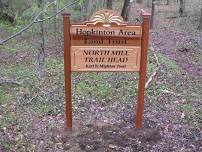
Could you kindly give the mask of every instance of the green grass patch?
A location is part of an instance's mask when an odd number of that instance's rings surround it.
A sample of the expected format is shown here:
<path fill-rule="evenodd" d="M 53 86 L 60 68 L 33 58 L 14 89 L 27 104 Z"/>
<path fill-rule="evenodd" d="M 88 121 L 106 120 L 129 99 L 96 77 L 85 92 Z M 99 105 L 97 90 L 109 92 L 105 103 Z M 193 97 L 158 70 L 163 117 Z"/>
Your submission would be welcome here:
<path fill-rule="evenodd" d="M 147 67 L 147 69 L 148 73 L 152 73 L 156 67 L 156 65 L 152 63 L 149 63 Z"/>
<path fill-rule="evenodd" d="M 10 40 L 9 45 L 4 45 L 0 46 L 0 49 L 9 55 L 15 54 L 15 53 L 24 51 L 25 52 L 30 52 L 34 50 L 34 46 L 28 43 L 27 40 L 22 40 L 19 42 L 18 43 L 15 39 L 11 41 Z"/>
<path fill-rule="evenodd" d="M 83 95 L 86 94 L 90 96 L 92 96 L 99 100 L 106 98 L 112 95 L 112 86 L 109 84 L 105 82 L 106 83 L 91 83 L 83 81 L 82 81 L 78 83 L 77 88 L 78 93 L 83 94 Z"/>
<path fill-rule="evenodd" d="M 37 114 L 41 116 L 46 115 L 50 115 L 56 113 L 54 111 L 54 107 L 51 103 L 47 102 L 45 103 L 40 103 L 32 104 L 31 108 L 32 108 L 33 111 L 37 113 Z"/>
<path fill-rule="evenodd" d="M 23 28 L 24 24 L 25 26 L 27 22 L 24 20 L 20 20 L 18 19 L 13 26 L 9 21 L 5 20 L 0 20 L 0 27 L 6 31 L 10 33 L 15 33 L 19 31 Z"/>
<path fill-rule="evenodd" d="M 6 20 L 0 20 L 0 28 L 3 28 L 1 29 L 12 31 L 13 26 L 12 26 L 10 22 Z"/>
<path fill-rule="evenodd" d="M 45 61 L 45 69 L 49 71 L 49 72 L 62 71 L 63 73 L 64 67 L 64 62 L 62 58 L 47 58 Z"/>
<path fill-rule="evenodd" d="M 3 88 L 3 87 L 0 86 L 0 106 L 3 105 L 11 103 L 12 96 L 11 95 L 6 93 Z"/>
<path fill-rule="evenodd" d="M 137 89 L 136 91 L 137 85 L 137 81 L 132 78 L 135 75 L 127 73 L 110 73 L 112 72 L 106 73 L 108 72 L 100 73 L 93 72 L 91 73 L 87 73 L 75 75 L 75 77 L 79 77 L 79 81 L 75 86 L 73 83 L 74 88 L 73 92 L 78 92 L 78 95 L 82 97 L 82 96 L 86 96 L 89 98 L 93 98 L 97 100 L 98 102 L 104 99 L 108 101 L 114 101 L 123 102 L 127 101 L 132 98 L 135 98 L 137 94 Z"/>
<path fill-rule="evenodd" d="M 4 150 L 8 151 L 12 150 L 13 145 L 11 141 L 9 140 L 5 140 L 1 142 L 2 146 Z"/>
<path fill-rule="evenodd" d="M 5 100 L 6 102 L 8 99 L 8 97 L 5 92 L 3 88 L 3 87 L 0 86 L 0 105 L 5 104 Z"/>
<path fill-rule="evenodd" d="M 196 117 L 200 120 L 198 121 L 202 122 L 202 110 L 200 108 L 197 112 L 196 110 Z"/>
<path fill-rule="evenodd" d="M 8 79 L 19 78 L 21 78 L 22 81 L 27 79 L 28 78 L 36 75 L 37 71 L 36 72 L 36 67 L 34 63 L 31 62 L 33 61 L 29 61 L 21 63 L 19 62 L 20 63 L 5 65 L 0 67 L 1 69 L 1 71 L 2 75 Z"/>
<path fill-rule="evenodd" d="M 2 128 L 16 124 L 16 120 L 17 120 L 15 113 L 8 111 L 4 111 L 2 115 L 2 118 L 0 120 L 0 128 Z"/>
<path fill-rule="evenodd" d="M 164 55 L 160 53 L 158 53 L 158 56 L 160 64 L 164 64 L 169 70 L 174 72 L 175 73 L 180 74 L 182 70 L 176 63 L 176 62 L 170 59 Z"/>
<path fill-rule="evenodd" d="M 183 120 L 181 121 L 188 123 L 200 123 L 202 120 L 202 111 L 199 109 L 198 109 L 190 104 L 189 103 L 186 103 L 182 104 L 178 106 L 179 110 L 185 114 L 185 116 Z"/>
<path fill-rule="evenodd" d="M 183 104 L 179 106 L 180 110 L 183 112 L 189 112 L 193 109 L 192 105 L 188 104 Z"/>

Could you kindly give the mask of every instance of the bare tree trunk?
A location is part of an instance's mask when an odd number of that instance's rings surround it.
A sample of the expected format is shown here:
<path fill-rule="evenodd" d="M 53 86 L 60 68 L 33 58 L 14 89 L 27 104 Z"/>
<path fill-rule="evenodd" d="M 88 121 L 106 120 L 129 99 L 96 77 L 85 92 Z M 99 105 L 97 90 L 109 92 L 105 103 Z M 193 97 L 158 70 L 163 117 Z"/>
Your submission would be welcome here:
<path fill-rule="evenodd" d="M 170 3 L 170 0 L 167 0 L 166 6 L 167 5 L 171 4 Z"/>
<path fill-rule="evenodd" d="M 141 0 L 136 0 L 136 3 L 143 3 L 143 1 Z"/>
<path fill-rule="evenodd" d="M 53 18 L 54 30 L 54 35 L 55 43 L 57 43 L 57 15 L 55 15 L 54 20 Z M 53 5 L 53 14 L 56 14 L 57 13 L 57 2 L 58 1 L 54 0 L 55 3 Z"/>
<path fill-rule="evenodd" d="M 155 12 L 155 8 L 156 0 L 152 0 L 152 6 L 151 15 L 151 19 L 150 28 L 153 29 L 154 24 Z"/>
<path fill-rule="evenodd" d="M 125 0 L 124 3 L 124 5 L 122 9 L 121 15 L 125 21 L 128 21 L 128 18 L 131 4 L 130 6 L 130 0 Z"/>
<path fill-rule="evenodd" d="M 96 8 L 97 4 L 96 6 L 97 1 L 94 0 L 92 1 L 91 2 L 90 15 L 91 17 L 94 12 L 95 12 Z"/>
<path fill-rule="evenodd" d="M 151 0 L 147 0 L 147 7 L 151 7 Z"/>
<path fill-rule="evenodd" d="M 201 11 L 200 22 L 198 28 L 198 30 L 202 30 L 202 9 L 201 7 Z"/>
<path fill-rule="evenodd" d="M 181 18 L 184 14 L 185 10 L 185 0 L 180 0 L 179 11 L 180 16 Z"/>
<path fill-rule="evenodd" d="M 103 0 L 102 7 L 105 8 L 105 0 Z"/>
<path fill-rule="evenodd" d="M 107 0 L 107 9 L 112 9 L 112 0 Z"/>
<path fill-rule="evenodd" d="M 89 14 L 89 0 L 85 0 L 83 6 L 83 19 L 84 21 L 88 19 L 87 18 Z"/>
<path fill-rule="evenodd" d="M 2 0 L 0 0 L 0 12 L 3 8 Z"/>
<path fill-rule="evenodd" d="M 43 22 L 40 22 L 39 25 L 40 30 L 39 35 L 40 51 L 39 49 L 38 58 L 39 61 L 38 66 L 38 74 L 40 80 L 42 77 L 43 69 L 45 61 L 45 53 L 44 48 L 45 50 L 44 45 L 45 40 L 44 37 L 44 27 Z M 43 10 L 43 8 L 44 0 L 38 0 L 38 7 L 41 9 L 39 10 Z M 41 20 L 43 20 L 43 14 L 41 14 L 39 18 Z"/>
<path fill-rule="evenodd" d="M 84 8 L 83 5 L 80 5 L 80 19 L 82 23 L 84 20 L 84 14 L 83 16 L 84 12 Z"/>

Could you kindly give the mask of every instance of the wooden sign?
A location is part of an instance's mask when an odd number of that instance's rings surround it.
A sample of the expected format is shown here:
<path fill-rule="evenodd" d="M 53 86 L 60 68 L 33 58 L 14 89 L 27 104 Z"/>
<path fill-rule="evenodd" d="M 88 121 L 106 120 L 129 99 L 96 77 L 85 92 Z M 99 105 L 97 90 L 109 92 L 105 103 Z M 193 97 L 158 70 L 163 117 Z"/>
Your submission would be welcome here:
<path fill-rule="evenodd" d="M 149 29 L 149 21 L 150 15 L 142 11 L 143 22 L 142 25 L 130 25 L 126 22 L 124 22 L 122 17 L 114 11 L 105 9 L 96 12 L 92 16 L 89 21 L 81 24 L 70 24 L 70 14 L 63 14 L 64 32 L 64 48 L 65 82 L 66 104 L 66 122 L 67 128 L 72 128 L 72 114 L 71 91 L 71 72 L 94 71 L 100 72 L 105 71 L 118 71 L 139 72 L 140 76 L 138 98 L 136 127 L 141 129 L 142 123 L 143 112 L 144 98 L 144 94 L 146 74 L 147 56 L 148 43 Z"/>
<path fill-rule="evenodd" d="M 133 72 L 135 71 L 139 71 L 140 67 L 141 40 L 142 34 L 142 26 L 128 25 L 126 24 L 121 17 L 114 12 L 110 10 L 102 10 L 97 12 L 91 17 L 90 21 L 83 24 L 77 24 L 71 25 L 70 32 L 71 30 L 71 70 L 74 71 L 129 71 Z"/>
<path fill-rule="evenodd" d="M 140 54 L 141 50 L 140 47 L 131 47 L 133 46 L 128 47 L 118 46 L 119 47 L 111 46 L 105 46 L 101 47 L 101 46 L 97 47 L 93 46 L 72 46 L 71 51 L 71 70 L 74 71 L 139 71 L 140 67 Z"/>

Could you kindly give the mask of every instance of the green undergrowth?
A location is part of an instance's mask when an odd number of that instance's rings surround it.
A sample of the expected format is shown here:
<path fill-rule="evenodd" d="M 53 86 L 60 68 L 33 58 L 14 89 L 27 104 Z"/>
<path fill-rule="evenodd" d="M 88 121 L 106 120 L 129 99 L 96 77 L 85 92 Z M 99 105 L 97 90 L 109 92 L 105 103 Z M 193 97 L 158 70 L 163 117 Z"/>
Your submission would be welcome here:
<path fill-rule="evenodd" d="M 1 65 L 1 74 L 4 78 L 17 81 L 20 85 L 18 90 L 14 90 L 15 97 L 14 97 L 9 101 L 16 104 L 22 109 L 26 111 L 26 107 L 30 107 L 32 111 L 38 113 L 39 115 L 54 114 L 59 112 L 64 111 L 64 66 L 63 58 L 46 58 L 44 71 L 43 76 L 41 80 L 38 79 L 37 72 L 37 63 L 33 60 L 20 62 L 13 64 L 5 65 Z M 97 102 L 105 101 L 112 102 L 128 102 L 137 98 L 138 75 L 137 73 L 117 72 L 104 72 L 100 73 L 94 72 L 74 72 L 72 75 L 72 93 L 74 97 L 73 97 L 76 103 L 79 100 L 94 100 Z M 10 97 L 6 95 L 1 89 L 0 95 L 1 100 L 3 98 L 8 101 Z M 149 67 L 154 65 L 150 62 Z"/>
<path fill-rule="evenodd" d="M 15 85 L 6 86 L 4 86 L 8 84 L 3 84 L 5 85 L 0 85 L 0 106 L 4 107 L 8 106 L 12 104 L 12 100 L 16 97 L 16 92 L 18 91 L 18 87 L 14 86 Z"/>
<path fill-rule="evenodd" d="M 174 61 L 170 59 L 164 55 L 160 53 L 158 53 L 159 63 L 165 65 L 169 71 L 171 71 L 174 75 L 174 73 L 177 74 L 181 74 L 182 70 L 181 67 L 178 66 L 175 61 Z"/>
<path fill-rule="evenodd" d="M 1 105 L 5 105 L 7 103 L 17 105 L 22 111 L 27 112 L 29 111 L 35 113 L 40 116 L 53 115 L 63 113 L 65 108 L 64 81 L 64 65 L 63 58 L 46 58 L 44 72 L 41 81 L 37 75 L 37 64 L 35 60 L 25 61 L 7 65 L 1 65 L 1 74 L 4 78 L 14 80 L 18 82 L 20 86 L 13 90 L 9 95 L 1 85 L 0 87 L 0 97 Z M 98 102 L 131 102 L 131 100 L 137 100 L 138 77 L 138 73 L 118 72 L 73 72 L 72 77 L 72 96 L 74 102 L 82 101 L 84 102 L 91 100 Z M 160 75 L 159 79 L 154 79 L 151 83 L 146 91 L 146 98 L 155 103 L 157 97 L 162 97 L 165 93 L 161 90 L 166 90 L 177 93 L 182 94 L 182 99 L 189 100 L 191 96 L 198 98 L 199 94 L 196 89 L 194 92 L 191 85 L 189 90 L 182 91 L 181 86 L 183 80 L 181 76 L 181 70 L 178 65 L 161 54 L 158 54 L 160 64 L 163 66 L 163 71 L 160 71 Z M 195 109 L 190 105 L 182 104 L 176 107 L 180 111 L 184 112 L 188 121 L 192 118 L 199 120 L 201 119 L 201 113 L 199 110 L 193 111 L 189 118 L 187 112 L 191 109 Z M 152 73 L 156 66 L 153 62 L 149 62 L 148 67 L 148 76 Z M 5 119 L 12 120 L 12 114 L 8 113 L 4 113 Z M 195 94 L 188 95 L 192 90 Z M 149 60 L 154 60 L 150 54 Z M 2 126 L 5 126 L 5 121 L 3 121 Z M 170 101 L 172 104 L 172 97 Z"/>
<path fill-rule="evenodd" d="M 202 119 L 202 110 L 198 107 L 194 107 L 196 106 L 192 105 L 192 103 L 182 103 L 178 105 L 178 109 L 176 109 L 183 113 L 184 116 L 179 120 L 182 121 L 184 123 L 192 123 L 194 125 L 199 125 L 201 123 Z"/>
<path fill-rule="evenodd" d="M 16 54 L 14 53 L 23 52 L 21 51 L 26 52 L 32 52 L 35 48 L 34 46 L 30 44 L 30 45 L 28 44 L 26 40 L 21 40 L 23 41 L 18 42 L 15 40 L 14 40 L 10 42 L 10 45 L 4 45 L 0 46 L 0 49 L 9 55 Z"/>
<path fill-rule="evenodd" d="M 17 96 L 17 92 L 19 91 L 17 86 L 5 84 L 4 85 L 0 85 L 0 129 L 5 128 L 3 127 L 8 127 L 12 125 L 15 125 L 17 119 L 14 111 L 15 107 L 15 100 Z"/>
<path fill-rule="evenodd" d="M 0 28 L 5 29 L 3 30 L 9 33 L 15 33 L 19 31 L 26 25 L 27 25 L 28 21 L 26 20 L 17 19 L 15 22 L 16 23 L 11 24 L 9 21 L 5 20 L 0 20 Z"/>
<path fill-rule="evenodd" d="M 201 97 L 201 83 L 200 81 L 193 78 L 189 78 L 185 73 L 182 68 L 175 63 L 175 62 L 164 55 L 160 53 L 158 53 L 159 62 L 160 64 L 160 68 L 158 72 L 157 71 L 157 75 L 150 84 L 147 90 L 146 95 L 147 100 L 151 102 L 151 103 L 157 110 L 161 110 L 163 108 L 164 104 L 171 104 L 176 111 L 176 112 L 180 114 L 180 116 L 176 118 L 175 122 L 179 123 L 179 122 L 192 124 L 196 125 L 196 126 L 200 124 L 202 116 L 201 113 L 201 109 L 199 108 Z M 155 66 L 151 68 L 151 72 L 155 67 Z"/>
<path fill-rule="evenodd" d="M 100 83 L 100 81 L 96 82 L 93 85 L 91 82 L 87 83 L 83 82 L 79 82 L 79 84 L 77 86 L 77 90 L 79 94 L 88 94 L 90 96 L 94 96 L 99 100 L 101 100 L 112 95 L 112 86 L 110 84 L 106 83 L 101 83 L 102 81 L 102 79 Z"/>
<path fill-rule="evenodd" d="M 45 67 L 46 71 L 49 71 L 51 73 L 57 72 L 59 75 L 59 73 L 63 73 L 64 67 L 64 65 L 63 58 L 50 58 L 46 59 L 45 63 Z"/>
<path fill-rule="evenodd" d="M 1 129 L 5 127 L 8 127 L 12 125 L 15 125 L 17 120 L 16 116 L 14 112 L 6 111 L 2 114 L 2 118 L 0 120 L 0 127 Z"/>
<path fill-rule="evenodd" d="M 5 64 L 1 66 L 1 74 L 7 79 L 17 80 L 19 83 L 26 82 L 27 79 L 31 79 L 30 80 L 34 78 L 35 80 L 36 78 L 37 71 L 36 67 L 36 63 L 35 63 L 31 61 L 26 61 L 28 62 L 20 62 L 12 64 Z"/>
<path fill-rule="evenodd" d="M 3 87 L 1 85 L 0 87 L 0 105 L 3 105 L 7 103 L 7 101 L 11 100 L 10 99 L 10 96 L 7 94 L 6 93 Z"/>
<path fill-rule="evenodd" d="M 136 93 L 137 82 L 136 79 L 136 74 L 132 73 L 120 73 L 114 72 L 116 73 L 108 72 L 104 72 L 100 73 L 94 72 L 89 73 L 85 72 L 86 73 L 74 73 L 73 78 L 77 79 L 79 76 L 79 81 L 77 80 L 72 83 L 73 85 L 73 90 L 78 98 L 80 98 L 84 97 L 87 99 L 95 100 L 95 101 L 99 102 L 103 100 L 105 101 L 109 101 L 126 102 L 135 97 Z"/>

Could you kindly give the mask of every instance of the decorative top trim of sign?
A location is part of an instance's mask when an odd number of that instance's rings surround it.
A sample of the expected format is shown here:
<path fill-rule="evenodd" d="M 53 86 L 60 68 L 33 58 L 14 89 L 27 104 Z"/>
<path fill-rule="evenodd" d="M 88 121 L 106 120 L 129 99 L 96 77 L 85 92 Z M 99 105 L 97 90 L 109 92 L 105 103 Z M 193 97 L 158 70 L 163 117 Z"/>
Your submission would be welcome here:
<path fill-rule="evenodd" d="M 124 22 L 123 18 L 117 13 L 115 11 L 106 9 L 104 9 L 99 11 L 98 11 L 94 13 L 90 19 L 90 22 L 94 24 L 94 25 L 99 23 L 103 23 L 106 26 L 110 26 L 111 23 L 114 23 L 118 25 L 124 25 L 128 22 Z"/>

